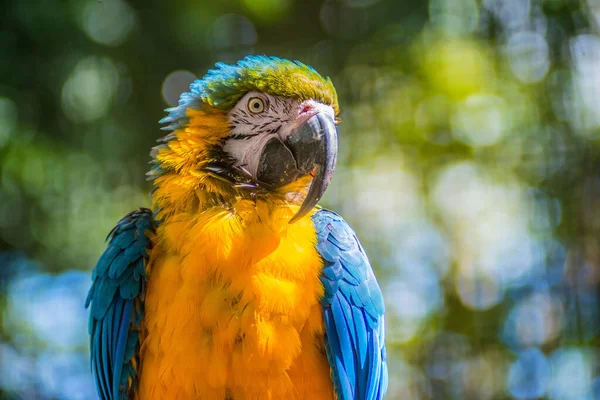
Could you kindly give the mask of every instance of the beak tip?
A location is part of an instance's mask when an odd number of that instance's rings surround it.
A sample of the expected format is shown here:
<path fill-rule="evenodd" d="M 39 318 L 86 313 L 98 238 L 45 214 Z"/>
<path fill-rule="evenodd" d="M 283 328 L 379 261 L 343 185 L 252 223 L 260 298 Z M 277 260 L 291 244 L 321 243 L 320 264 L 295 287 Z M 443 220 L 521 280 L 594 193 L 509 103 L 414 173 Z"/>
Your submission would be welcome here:
<path fill-rule="evenodd" d="M 307 213 L 302 210 L 299 210 L 289 221 L 288 223 L 291 225 L 303 218 Z"/>
<path fill-rule="evenodd" d="M 311 212 L 323 195 L 331 180 L 335 167 L 337 155 L 337 131 L 333 119 L 317 113 L 312 119 L 311 128 L 312 126 L 312 135 L 318 134 L 318 139 L 319 147 L 311 173 L 313 180 L 304 201 L 295 215 L 290 219 L 289 224 L 293 224 Z"/>

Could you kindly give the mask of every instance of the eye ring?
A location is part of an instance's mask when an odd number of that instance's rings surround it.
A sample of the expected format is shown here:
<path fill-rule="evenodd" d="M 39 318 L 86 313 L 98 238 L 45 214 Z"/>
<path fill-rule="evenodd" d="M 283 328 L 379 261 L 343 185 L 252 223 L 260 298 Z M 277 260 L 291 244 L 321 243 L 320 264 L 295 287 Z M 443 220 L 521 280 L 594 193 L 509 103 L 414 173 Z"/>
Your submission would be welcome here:
<path fill-rule="evenodd" d="M 265 108 L 265 103 L 263 99 L 259 97 L 254 97 L 250 99 L 249 100 L 247 106 L 249 112 L 253 113 L 254 114 L 258 114 L 263 112 Z"/>

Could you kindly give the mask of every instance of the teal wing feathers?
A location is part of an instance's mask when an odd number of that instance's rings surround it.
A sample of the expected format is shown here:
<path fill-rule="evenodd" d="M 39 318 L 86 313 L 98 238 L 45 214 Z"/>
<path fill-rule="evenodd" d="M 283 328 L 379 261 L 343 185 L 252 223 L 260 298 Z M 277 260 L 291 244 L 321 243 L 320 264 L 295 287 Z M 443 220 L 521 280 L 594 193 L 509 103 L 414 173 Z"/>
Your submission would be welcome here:
<path fill-rule="evenodd" d="M 145 269 L 148 258 L 148 251 L 152 245 L 149 235 L 155 228 L 152 212 L 147 209 L 140 209 L 127 215 L 112 229 L 107 238 L 107 247 L 97 263 L 92 275 L 93 282 L 86 301 L 86 308 L 90 307 L 89 325 L 91 360 L 91 367 L 100 400 L 124 400 L 129 398 L 131 390 L 130 383 L 136 381 L 136 365 L 135 358 L 139 349 L 138 329 L 143 315 L 143 300 L 147 278 Z"/>
<path fill-rule="evenodd" d="M 385 396 L 388 380 L 384 325 L 384 304 L 382 294 L 368 259 L 353 231 L 339 215 L 326 210 L 319 210 L 313 217 L 317 235 L 317 249 L 323 259 L 324 265 L 321 277 L 325 292 L 322 304 L 325 327 L 325 344 L 328 360 L 331 367 L 333 383 L 339 400 L 380 400 Z"/>

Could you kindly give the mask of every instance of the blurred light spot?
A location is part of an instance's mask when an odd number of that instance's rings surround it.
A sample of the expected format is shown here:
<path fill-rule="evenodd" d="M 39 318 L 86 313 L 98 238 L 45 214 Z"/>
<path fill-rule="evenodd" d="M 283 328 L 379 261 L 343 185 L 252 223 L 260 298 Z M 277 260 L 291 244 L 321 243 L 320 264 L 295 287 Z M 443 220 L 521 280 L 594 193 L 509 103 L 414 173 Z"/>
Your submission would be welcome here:
<path fill-rule="evenodd" d="M 40 381 L 39 384 L 41 391 L 47 398 L 54 398 L 64 400 L 83 400 L 96 398 L 97 395 L 91 373 L 89 371 L 89 362 L 88 355 L 84 353 L 57 353 L 50 351 L 45 351 L 38 357 L 37 364 L 36 375 Z"/>
<path fill-rule="evenodd" d="M 433 379 L 448 380 L 453 378 L 454 367 L 459 364 L 462 360 L 467 358 L 471 350 L 468 338 L 463 335 L 451 332 L 442 331 L 436 336 L 432 344 L 432 350 L 428 353 L 429 357 L 426 366 L 427 375 Z"/>
<path fill-rule="evenodd" d="M 429 13 L 431 22 L 435 25 L 439 27 L 445 32 L 451 34 L 465 34 L 473 32 L 478 25 L 479 13 L 479 7 L 474 0 L 431 0 L 429 3 Z"/>
<path fill-rule="evenodd" d="M 500 282 L 487 274 L 485 270 L 476 265 L 468 264 L 461 264 L 459 273 L 456 276 L 456 291 L 464 305 L 475 310 L 486 310 L 495 306 L 504 298 L 504 288 Z"/>
<path fill-rule="evenodd" d="M 530 0 L 483 0 L 484 6 L 494 14 L 496 18 L 502 25 L 506 31 L 513 32 L 522 29 L 528 22 L 531 10 L 531 5 Z"/>
<path fill-rule="evenodd" d="M 486 238 L 474 246 L 481 246 L 477 257 L 478 261 L 491 277 L 499 281 L 506 287 L 517 287 L 529 284 L 533 280 L 540 277 L 540 273 L 543 269 L 546 254 L 541 242 L 535 240 L 528 234 L 524 232 L 523 226 L 514 226 L 510 223 L 521 217 L 506 216 L 506 224 L 502 222 L 502 213 L 491 213 L 495 218 L 490 218 L 489 214 L 482 218 L 485 226 L 493 226 L 497 221 L 500 230 L 492 234 L 484 234 Z"/>
<path fill-rule="evenodd" d="M 0 97 L 0 147 L 4 146 L 8 141 L 13 134 L 17 126 L 17 108 L 15 103 L 11 99 L 4 97 Z"/>
<path fill-rule="evenodd" d="M 449 118 L 452 106 L 449 100 L 443 96 L 433 96 L 425 99 L 419 104 L 415 113 L 415 122 L 417 127 L 425 132 L 426 137 L 433 142 L 441 144 L 447 144 L 452 141 L 452 137 L 449 133 L 450 131 L 448 127 L 450 118 Z"/>
<path fill-rule="evenodd" d="M 429 311 L 422 293 L 418 293 L 413 288 L 402 282 L 396 281 L 386 285 L 386 292 L 389 296 L 389 303 L 390 311 L 401 318 L 414 319 L 420 319 L 426 316 Z"/>
<path fill-rule="evenodd" d="M 233 14 L 226 14 L 216 19 L 211 28 L 209 36 L 210 45 L 215 49 L 219 56 L 219 59 L 224 62 L 234 62 L 238 60 L 249 53 L 252 53 L 252 47 L 257 43 L 257 34 L 254 26 L 251 21 L 242 16 Z"/>
<path fill-rule="evenodd" d="M 577 400 L 586 399 L 591 392 L 592 380 L 591 362 L 590 358 L 594 355 L 591 349 L 583 348 L 560 348 L 554 351 L 550 357 L 552 368 L 552 378 L 550 382 L 548 393 L 551 400 Z"/>
<path fill-rule="evenodd" d="M 343 2 L 332 0 L 326 0 L 323 5 L 320 12 L 320 19 L 323 29 L 331 36 L 342 38 L 349 38 L 358 37 L 363 34 L 368 30 L 368 21 L 364 16 L 364 11 L 360 8 L 353 8 L 349 7 Z"/>
<path fill-rule="evenodd" d="M 242 0 L 245 7 L 257 18 L 266 21 L 278 21 L 285 17 L 291 9 L 292 0 Z"/>
<path fill-rule="evenodd" d="M 584 34 L 575 37 L 570 40 L 570 49 L 575 69 L 579 73 L 583 75 L 597 75 L 600 62 L 600 38 L 594 35 L 588 34 Z"/>
<path fill-rule="evenodd" d="M 70 270 L 54 277 L 46 274 L 23 275 L 10 282 L 7 293 L 8 307 L 8 318 L 6 324 L 27 325 L 39 340 L 57 348 L 71 348 L 87 345 L 87 313 L 81 302 L 85 299 L 89 285 L 89 275 L 84 272 Z"/>
<path fill-rule="evenodd" d="M 548 294 L 540 293 L 535 294 L 521 301 L 511 310 L 505 323 L 503 336 L 510 346 L 514 347 L 517 346 L 522 348 L 540 346 L 557 338 L 561 329 L 561 319 L 563 311 L 560 302 L 554 301 Z"/>
<path fill-rule="evenodd" d="M 542 352 L 538 349 L 529 349 L 520 353 L 518 358 L 511 366 L 508 373 L 507 382 L 507 390 L 515 399 L 534 399 L 542 397 L 546 391 L 551 375 L 551 371 L 550 364 Z"/>
<path fill-rule="evenodd" d="M 390 320 L 395 322 L 388 325 L 387 332 L 388 339 L 394 342 L 402 343 L 412 339 L 420 330 L 426 318 L 439 309 L 442 303 L 441 292 L 440 287 L 435 278 L 435 274 L 431 271 L 421 273 L 421 278 L 408 279 L 407 276 L 411 276 L 411 273 L 419 271 L 419 265 L 414 265 L 411 271 L 402 270 L 403 276 L 398 279 L 394 279 L 387 283 L 384 289 L 387 310 Z"/>
<path fill-rule="evenodd" d="M 186 70 L 177 70 L 169 74 L 164 80 L 162 86 L 162 94 L 165 101 L 171 106 L 177 105 L 181 94 L 188 91 L 192 82 L 198 78 L 191 72 Z"/>
<path fill-rule="evenodd" d="M 418 180 L 409 172 L 402 170 L 401 163 L 397 161 L 380 158 L 368 168 L 353 168 L 353 176 L 352 199 L 346 197 L 343 207 L 350 212 L 358 212 L 365 224 L 376 227 L 380 230 L 390 233 L 394 233 L 400 223 L 404 223 L 419 218 L 423 212 L 423 205 L 420 200 Z M 385 198 L 386 202 L 377 202 L 372 199 Z"/>
<path fill-rule="evenodd" d="M 531 11 L 530 20 L 530 24 L 531 30 L 545 37 L 548 33 L 548 21 L 546 16 L 545 9 L 547 10 L 545 4 L 543 7 L 538 4 L 534 4 Z M 558 24 L 553 24 L 551 36 L 556 33 L 555 28 L 558 28 Z"/>
<path fill-rule="evenodd" d="M 127 37 L 134 27 L 136 22 L 134 11 L 127 3 L 121 0 L 105 0 L 101 1 L 93 0 L 89 0 L 83 10 L 81 18 L 81 23 L 84 30 L 91 39 L 101 44 L 115 46 L 121 44 Z"/>
<path fill-rule="evenodd" d="M 393 343 L 405 343 L 414 339 L 423 328 L 421 320 L 405 318 L 401 319 L 395 318 L 393 314 L 386 318 L 386 340 Z M 401 299 L 405 299 L 402 296 Z"/>
<path fill-rule="evenodd" d="M 432 394 L 430 384 L 421 370 L 416 366 L 409 363 L 397 355 L 392 357 L 388 356 L 389 385 L 386 397 L 390 399 L 416 400 L 430 398 Z"/>
<path fill-rule="evenodd" d="M 495 72 L 491 60 L 489 48 L 473 41 L 455 39 L 451 40 L 445 39 L 429 44 L 423 50 L 425 55 L 423 68 L 430 80 L 435 90 L 452 98 L 461 98 L 473 92 L 480 91 L 491 82 L 496 81 Z"/>
<path fill-rule="evenodd" d="M 477 214 L 486 208 L 486 201 L 485 185 L 478 166 L 470 162 L 461 162 L 447 167 L 440 173 L 435 183 L 432 195 L 437 206 L 447 215 L 458 218 Z"/>
<path fill-rule="evenodd" d="M 513 138 L 517 139 L 524 136 L 528 138 L 529 134 L 524 133 L 529 131 L 533 127 L 541 124 L 540 117 L 540 105 L 529 91 L 524 90 L 522 86 L 513 79 L 494 81 L 495 88 L 494 92 L 503 99 L 506 106 L 511 129 L 510 133 Z"/>
<path fill-rule="evenodd" d="M 436 281 L 444 276 L 449 268 L 451 248 L 447 237 L 440 232 L 433 224 L 425 220 L 420 219 L 399 226 L 396 234 L 397 240 L 394 247 L 394 256 L 391 262 L 395 265 L 398 272 L 410 279 L 417 279 L 427 273 L 428 280 Z M 413 274 L 413 269 L 419 269 Z"/>
<path fill-rule="evenodd" d="M 505 102 L 501 97 L 486 94 L 470 95 L 468 98 L 458 105 L 456 114 L 452 117 L 452 126 L 454 135 L 461 141 L 469 145 L 476 146 L 488 146 L 497 143 L 508 130 L 508 124 L 509 120 Z"/>
<path fill-rule="evenodd" d="M 516 78 L 525 83 L 536 83 L 543 79 L 546 75 L 550 67 L 549 50 L 548 44 L 545 39 L 541 34 L 534 32 L 528 32 L 518 32 L 512 35 L 509 40 L 506 48 L 508 60 L 511 69 Z"/>
<path fill-rule="evenodd" d="M 524 136 L 520 144 L 522 148 L 522 154 L 527 156 L 527 162 L 521 164 L 530 180 L 536 181 L 551 179 L 554 173 L 566 167 L 570 152 L 567 146 L 569 146 L 569 136 L 573 133 L 568 133 L 564 127 L 558 125 L 550 126 L 545 126 L 538 122 L 533 122 L 538 125 L 533 131 Z"/>
<path fill-rule="evenodd" d="M 118 86 L 119 82 L 119 75 L 117 69 L 110 59 L 106 58 L 100 58 L 90 57 L 81 60 L 77 65 L 65 83 L 62 89 L 62 105 L 64 113 L 67 117 L 75 122 L 87 122 L 95 120 L 105 115 L 108 111 Z"/>
<path fill-rule="evenodd" d="M 0 375 L 0 387 L 4 390 L 14 392 L 23 392 L 31 388 L 35 384 L 36 378 L 33 358 L 19 353 L 17 350 L 8 344 L 0 342 L 0 371 L 3 371 Z"/>
<path fill-rule="evenodd" d="M 536 232 L 550 232 L 557 228 L 562 219 L 562 209 L 561 202 L 557 199 L 549 196 L 539 190 L 535 190 L 530 193 L 531 198 L 530 202 L 530 221 L 529 221 L 532 231 Z"/>
<path fill-rule="evenodd" d="M 503 376 L 503 362 L 498 356 L 492 353 L 481 352 L 476 356 L 471 356 L 461 360 L 454 365 L 451 383 L 453 387 L 453 398 L 485 400 L 495 398 L 503 391 L 499 381 Z"/>

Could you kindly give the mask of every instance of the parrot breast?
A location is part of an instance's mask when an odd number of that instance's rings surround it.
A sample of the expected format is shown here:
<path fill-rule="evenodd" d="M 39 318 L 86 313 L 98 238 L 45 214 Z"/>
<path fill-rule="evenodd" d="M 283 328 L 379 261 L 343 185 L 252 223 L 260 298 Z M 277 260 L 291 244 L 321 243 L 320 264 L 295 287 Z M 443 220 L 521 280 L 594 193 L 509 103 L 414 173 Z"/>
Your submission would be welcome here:
<path fill-rule="evenodd" d="M 322 315 L 320 301 L 324 291 L 319 279 L 323 262 L 315 249 L 316 237 L 311 219 L 306 217 L 294 224 L 288 224 L 290 211 L 271 206 L 268 202 L 243 200 L 235 205 L 235 212 L 215 207 L 198 214 L 179 214 L 161 223 L 157 231 L 158 242 L 152 251 L 148 267 L 149 279 L 146 296 L 142 336 L 140 378 L 137 399 L 201 399 L 205 400 L 282 399 L 334 399 L 333 388 L 324 346 Z"/>

